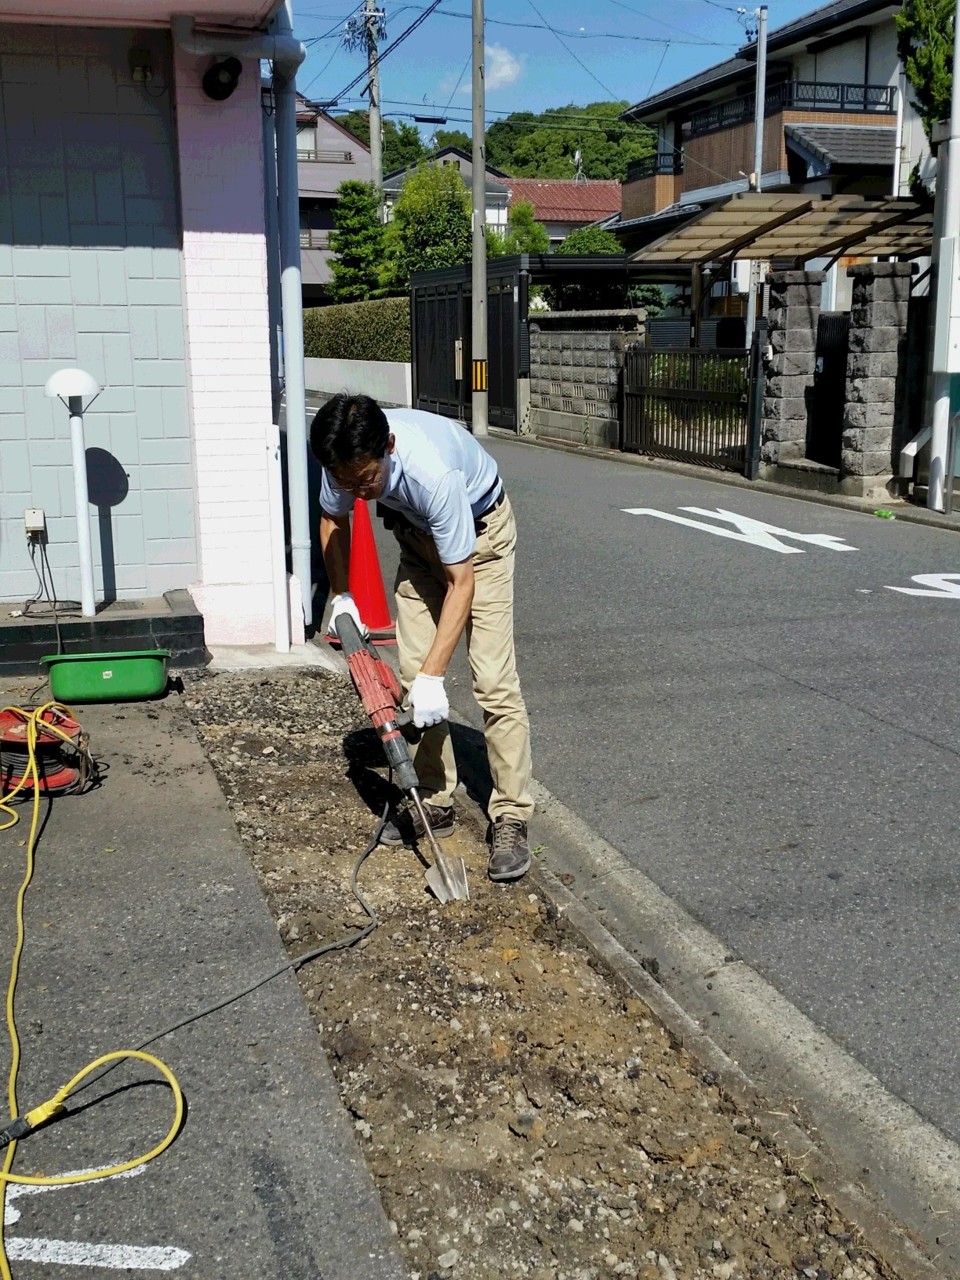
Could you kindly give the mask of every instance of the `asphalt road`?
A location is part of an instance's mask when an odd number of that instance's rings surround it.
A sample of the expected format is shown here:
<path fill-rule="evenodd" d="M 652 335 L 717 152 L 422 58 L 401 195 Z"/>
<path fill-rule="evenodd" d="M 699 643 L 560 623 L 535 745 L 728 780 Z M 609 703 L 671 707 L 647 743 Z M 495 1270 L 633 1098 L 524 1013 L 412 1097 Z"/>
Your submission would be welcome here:
<path fill-rule="evenodd" d="M 516 624 L 521 677 L 532 720 L 536 778 L 899 1097 L 955 1141 L 960 1140 L 960 1084 L 955 1063 L 960 1034 L 960 860 L 956 854 L 960 819 L 960 540 L 956 533 L 618 462 L 542 449 L 497 438 L 489 442 L 508 484 L 520 531 Z M 479 725 L 463 660 L 458 661 L 453 703 L 462 718 Z M 812 544 L 722 519 L 721 511 L 820 540 Z M 394 563 L 388 540 L 381 553 L 388 584 Z M 913 578 L 956 574 L 939 585 Z M 892 588 L 937 591 L 935 595 L 907 595 Z M 674 522 L 667 515 L 707 525 L 707 529 Z"/>

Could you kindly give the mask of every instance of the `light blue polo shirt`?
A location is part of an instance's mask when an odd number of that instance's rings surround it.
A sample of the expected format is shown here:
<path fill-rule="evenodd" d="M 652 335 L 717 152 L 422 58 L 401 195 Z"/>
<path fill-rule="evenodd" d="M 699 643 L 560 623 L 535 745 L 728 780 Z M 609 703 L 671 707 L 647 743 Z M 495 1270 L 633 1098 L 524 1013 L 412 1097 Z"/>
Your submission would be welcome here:
<path fill-rule="evenodd" d="M 385 489 L 378 502 L 401 513 L 411 524 L 432 535 L 442 564 L 455 564 L 472 556 L 476 541 L 475 519 L 490 507 L 501 491 L 497 464 L 465 428 L 440 415 L 414 409 L 400 408 L 383 410 L 396 441 L 394 453 L 389 456 L 389 472 Z M 345 515 L 353 509 L 354 495 L 337 488 L 324 468 L 320 496 L 322 510 L 332 515 Z"/>

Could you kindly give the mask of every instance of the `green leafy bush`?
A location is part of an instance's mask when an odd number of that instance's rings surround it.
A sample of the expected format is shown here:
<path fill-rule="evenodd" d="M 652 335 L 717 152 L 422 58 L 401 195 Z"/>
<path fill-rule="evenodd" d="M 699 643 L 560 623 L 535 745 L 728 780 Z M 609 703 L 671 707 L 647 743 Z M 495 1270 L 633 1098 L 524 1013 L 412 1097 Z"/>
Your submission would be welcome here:
<path fill-rule="evenodd" d="M 395 297 L 309 309 L 304 314 L 304 347 L 307 358 L 319 358 L 409 362 L 411 358 L 409 298 Z"/>

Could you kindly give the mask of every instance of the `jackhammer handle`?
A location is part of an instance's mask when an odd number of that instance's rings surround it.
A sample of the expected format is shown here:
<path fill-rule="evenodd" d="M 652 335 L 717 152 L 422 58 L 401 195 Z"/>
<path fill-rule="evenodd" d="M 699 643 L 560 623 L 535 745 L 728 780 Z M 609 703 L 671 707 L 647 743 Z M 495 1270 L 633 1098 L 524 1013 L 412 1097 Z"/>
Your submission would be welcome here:
<path fill-rule="evenodd" d="M 418 744 L 423 734 L 423 729 L 414 725 L 412 713 L 408 709 L 400 708 L 397 713 L 395 719 L 396 723 L 401 730 L 403 738 L 409 743 Z"/>
<path fill-rule="evenodd" d="M 370 647 L 361 635 L 360 631 L 352 617 L 348 614 L 341 614 L 336 623 L 336 633 L 339 640 L 344 657 L 349 657 L 362 650 Z"/>

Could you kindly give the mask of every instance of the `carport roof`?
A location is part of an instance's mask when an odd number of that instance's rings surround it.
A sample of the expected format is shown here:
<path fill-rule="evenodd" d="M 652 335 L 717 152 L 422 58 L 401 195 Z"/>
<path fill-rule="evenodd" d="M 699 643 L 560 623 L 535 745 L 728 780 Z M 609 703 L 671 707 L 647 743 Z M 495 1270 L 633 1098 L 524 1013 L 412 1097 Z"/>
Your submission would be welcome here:
<path fill-rule="evenodd" d="M 931 252 L 933 212 L 910 199 L 818 194 L 748 192 L 736 194 L 697 212 L 687 221 L 635 252 L 629 260 L 633 263 L 667 263 L 691 265 L 730 258 L 803 262 L 811 259 L 836 257 L 849 252 L 863 258 L 882 257 L 912 258 Z"/>

